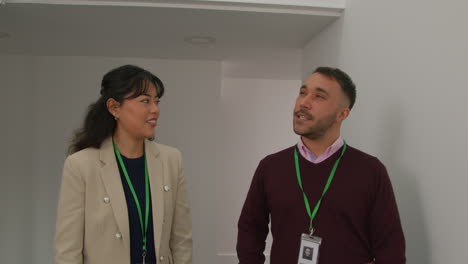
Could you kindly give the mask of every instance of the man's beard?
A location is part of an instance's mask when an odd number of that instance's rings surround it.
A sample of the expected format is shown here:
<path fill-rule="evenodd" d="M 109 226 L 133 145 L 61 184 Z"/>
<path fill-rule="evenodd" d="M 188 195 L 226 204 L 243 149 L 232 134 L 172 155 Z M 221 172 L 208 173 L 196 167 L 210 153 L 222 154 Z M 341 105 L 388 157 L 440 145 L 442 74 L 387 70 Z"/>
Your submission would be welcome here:
<path fill-rule="evenodd" d="M 306 128 L 304 131 L 299 131 L 296 128 L 295 124 L 293 124 L 293 128 L 295 133 L 299 135 L 313 140 L 318 139 L 324 136 L 331 127 L 335 124 L 338 113 L 336 112 L 327 116 L 320 120 L 317 120 L 315 124 Z M 312 120 L 316 119 L 314 116 L 309 113 L 304 111 L 305 110 L 299 110 L 294 113 L 294 117 L 295 116 L 299 113 L 301 113 L 307 116 L 308 120 Z"/>

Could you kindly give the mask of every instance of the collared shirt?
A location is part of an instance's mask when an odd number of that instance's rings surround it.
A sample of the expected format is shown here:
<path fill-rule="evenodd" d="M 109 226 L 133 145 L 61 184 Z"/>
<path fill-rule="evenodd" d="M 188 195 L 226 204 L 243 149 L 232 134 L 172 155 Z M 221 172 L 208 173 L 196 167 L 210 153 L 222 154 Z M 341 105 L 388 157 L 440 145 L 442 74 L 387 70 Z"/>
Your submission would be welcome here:
<path fill-rule="evenodd" d="M 298 148 L 301 155 L 307 160 L 315 164 L 317 164 L 325 160 L 331 156 L 337 151 L 344 145 L 344 141 L 342 137 L 340 136 L 335 142 L 324 151 L 321 155 L 317 157 L 306 147 L 301 138 L 300 139 L 298 143 Z"/>

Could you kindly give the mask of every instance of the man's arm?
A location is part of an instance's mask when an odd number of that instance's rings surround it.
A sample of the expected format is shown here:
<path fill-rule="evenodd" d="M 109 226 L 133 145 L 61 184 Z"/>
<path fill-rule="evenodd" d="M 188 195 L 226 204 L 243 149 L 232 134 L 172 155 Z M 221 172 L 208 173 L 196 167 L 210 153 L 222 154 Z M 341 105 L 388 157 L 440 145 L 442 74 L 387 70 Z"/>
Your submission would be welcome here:
<path fill-rule="evenodd" d="M 370 217 L 372 250 L 375 255 L 375 263 L 382 264 L 402 264 L 406 263 L 405 248 L 405 240 L 401 224 L 398 210 L 392 186 L 386 169 L 383 164 L 378 161 L 378 167 L 377 171 L 378 175 L 375 184 L 375 197 L 372 211 Z"/>
<path fill-rule="evenodd" d="M 237 251 L 239 262 L 241 264 L 259 264 L 264 263 L 265 257 L 263 253 L 265 248 L 265 241 L 269 231 L 268 225 L 269 223 L 269 212 L 264 189 L 264 176 L 262 170 L 263 160 L 257 168 L 251 183 L 251 185 L 240 216 L 238 224 L 238 230 Z"/>

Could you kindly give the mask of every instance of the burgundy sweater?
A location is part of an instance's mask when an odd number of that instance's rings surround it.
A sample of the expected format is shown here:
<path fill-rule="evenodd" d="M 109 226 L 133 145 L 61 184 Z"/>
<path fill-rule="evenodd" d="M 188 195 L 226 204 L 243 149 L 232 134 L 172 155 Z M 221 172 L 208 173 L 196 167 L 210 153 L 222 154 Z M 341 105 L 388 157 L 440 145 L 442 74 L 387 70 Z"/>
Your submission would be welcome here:
<path fill-rule="evenodd" d="M 358 264 L 371 262 L 375 260 L 375 264 L 399 264 L 406 263 L 405 250 L 405 242 L 397 207 L 389 177 L 383 164 L 376 158 L 349 146 L 342 158 L 330 187 L 323 200 L 314 221 L 315 235 L 322 238 L 319 254 L 319 264 Z M 254 175 L 238 224 L 238 232 L 237 251 L 240 264 L 257 264 L 264 263 L 265 257 L 263 253 L 265 246 L 265 240 L 269 231 L 268 225 L 271 217 L 271 229 L 273 240 L 270 258 L 270 264 L 295 264 L 298 260 L 301 233 L 308 233 L 309 217 L 305 208 L 303 196 L 296 178 L 294 162 L 294 146 L 268 156 L 261 161 Z M 312 211 L 320 197 L 333 165 L 340 154 L 341 149 L 326 160 L 318 164 L 313 164 L 299 155 L 299 162 L 304 190 L 308 198 Z"/>

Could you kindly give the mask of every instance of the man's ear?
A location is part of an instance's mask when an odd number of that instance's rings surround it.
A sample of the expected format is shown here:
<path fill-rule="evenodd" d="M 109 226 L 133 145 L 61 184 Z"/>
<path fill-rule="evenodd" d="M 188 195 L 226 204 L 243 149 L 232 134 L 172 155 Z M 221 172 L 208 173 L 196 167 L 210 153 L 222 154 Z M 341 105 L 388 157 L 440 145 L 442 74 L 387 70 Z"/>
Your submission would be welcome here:
<path fill-rule="evenodd" d="M 106 106 L 110 114 L 113 115 L 116 120 L 118 119 L 119 111 L 120 107 L 120 103 L 114 99 L 113 98 L 109 98 L 106 102 Z"/>
<path fill-rule="evenodd" d="M 350 110 L 348 107 L 344 107 L 346 108 L 342 108 L 339 113 L 337 119 L 339 119 L 337 120 L 341 122 L 343 121 L 349 116 Z"/>

